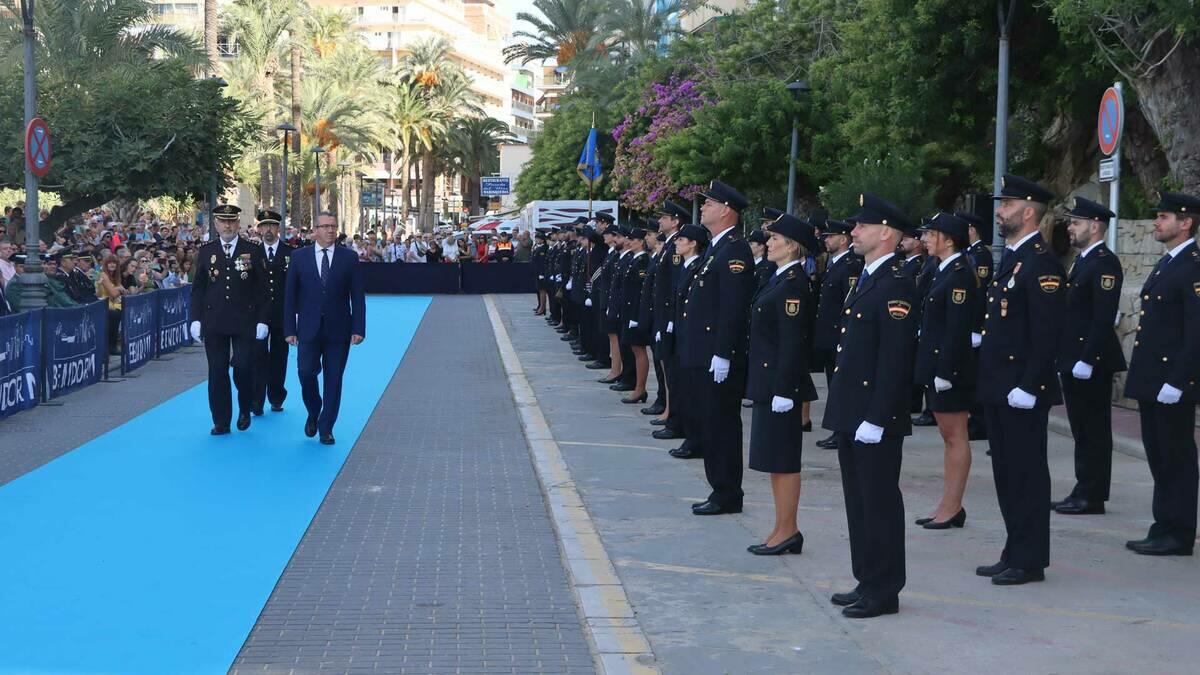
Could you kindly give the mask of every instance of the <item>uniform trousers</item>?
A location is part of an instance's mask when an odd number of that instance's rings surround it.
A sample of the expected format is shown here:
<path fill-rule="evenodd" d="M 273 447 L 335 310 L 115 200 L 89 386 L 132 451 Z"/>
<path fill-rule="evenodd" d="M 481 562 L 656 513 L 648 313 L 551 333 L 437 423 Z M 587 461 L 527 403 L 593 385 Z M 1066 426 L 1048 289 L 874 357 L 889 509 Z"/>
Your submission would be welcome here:
<path fill-rule="evenodd" d="M 1111 374 L 1096 371 L 1089 380 L 1078 380 L 1068 373 L 1061 374 L 1061 385 L 1071 431 L 1074 439 L 1074 456 L 1076 483 L 1069 496 L 1095 502 L 1108 501 L 1111 481 L 1113 445 L 1112 432 L 1112 405 L 1111 401 L 1113 382 Z"/>
<path fill-rule="evenodd" d="M 286 341 L 282 329 L 272 327 L 267 339 L 256 341 L 254 367 L 255 375 L 253 409 L 261 412 L 267 399 L 274 406 L 282 406 L 287 394 L 285 384 L 289 345 Z"/>
<path fill-rule="evenodd" d="M 349 339 L 330 339 L 319 334 L 315 340 L 299 342 L 297 348 L 297 370 L 302 389 L 302 395 L 309 418 L 316 419 L 319 433 L 331 434 L 339 412 L 343 375 L 350 347 Z M 317 377 L 322 374 L 322 387 L 318 387 Z"/>
<path fill-rule="evenodd" d="M 838 453 L 847 517 L 853 575 L 858 582 L 857 591 L 871 600 L 886 600 L 896 597 L 906 582 L 904 532 L 904 503 L 898 484 L 901 465 L 903 437 L 886 435 L 876 444 L 864 444 L 854 440 L 854 434 L 837 432 Z"/>
<path fill-rule="evenodd" d="M 232 416 L 232 392 L 229 373 L 231 365 L 233 370 L 233 385 L 237 387 L 238 411 L 249 413 L 252 408 L 254 380 L 253 367 L 253 352 L 256 342 L 253 334 L 221 335 L 202 333 L 208 365 L 208 398 L 214 426 L 229 427 Z"/>
<path fill-rule="evenodd" d="M 637 378 L 635 358 L 630 343 L 626 340 L 622 338 L 620 333 L 618 333 L 618 341 L 620 353 L 622 361 L 622 371 L 619 377 L 619 383 L 635 387 Z"/>
<path fill-rule="evenodd" d="M 1154 481 L 1153 506 L 1154 523 L 1149 530 L 1150 537 L 1173 536 L 1190 547 L 1195 540 L 1197 525 L 1197 494 L 1199 478 L 1195 437 L 1196 402 L 1186 398 L 1176 404 L 1168 405 L 1152 401 L 1139 401 L 1141 432 L 1149 466 Z"/>
<path fill-rule="evenodd" d="M 659 355 L 660 349 L 655 341 L 651 346 L 651 353 L 653 362 L 653 366 L 657 384 L 656 396 L 653 404 L 665 406 L 667 399 L 667 388 L 665 374 L 666 367 Z"/>
<path fill-rule="evenodd" d="M 1004 405 L 985 404 L 985 414 L 995 485 L 1000 509 L 1008 535 L 1001 559 L 1007 566 L 1029 570 L 1041 570 L 1049 565 L 1050 545 L 1049 531 L 1050 511 L 1047 506 L 1050 501 L 1050 479 L 1047 461 L 1047 431 L 1049 408 L 1045 407 L 1023 410 Z"/>
<path fill-rule="evenodd" d="M 688 420 L 695 423 L 696 434 L 688 427 L 688 441 L 697 440 L 703 453 L 706 478 L 712 489 L 707 499 L 725 508 L 741 508 L 743 504 L 742 476 L 743 472 L 743 433 L 741 400 L 745 389 L 746 373 L 744 368 L 736 367 L 731 369 L 726 380 L 719 384 L 714 382 L 712 373 L 704 366 L 689 368 L 690 390 L 694 395 L 688 403 L 695 410 Z"/>
<path fill-rule="evenodd" d="M 590 328 L 594 335 L 595 351 L 591 353 L 597 360 L 605 364 L 611 364 L 610 346 L 605 324 L 606 323 L 604 306 L 594 302 L 591 315 L 592 324 Z"/>
<path fill-rule="evenodd" d="M 690 369 L 681 367 L 677 358 L 673 355 L 667 358 L 669 362 L 666 372 L 667 386 L 672 393 L 670 411 L 664 427 L 685 438 L 688 436 L 688 427 L 687 416 L 694 408 L 694 401 L 693 390 L 688 378 Z"/>
<path fill-rule="evenodd" d="M 558 286 L 555 284 L 551 284 L 548 289 L 548 295 L 549 315 L 552 322 L 559 322 L 562 318 L 562 304 L 558 296 Z"/>

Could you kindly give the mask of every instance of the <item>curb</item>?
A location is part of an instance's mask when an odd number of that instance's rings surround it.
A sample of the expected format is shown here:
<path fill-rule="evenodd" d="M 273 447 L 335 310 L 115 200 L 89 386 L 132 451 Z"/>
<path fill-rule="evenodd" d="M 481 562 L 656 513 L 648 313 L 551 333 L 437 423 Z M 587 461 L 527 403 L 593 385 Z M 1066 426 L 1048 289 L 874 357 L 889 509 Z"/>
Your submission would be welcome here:
<path fill-rule="evenodd" d="M 1125 436 L 1113 434 L 1113 448 L 1116 452 L 1145 461 L 1146 457 L 1143 444 L 1139 440 L 1135 440 Z M 1068 419 L 1052 414 L 1049 417 L 1048 429 L 1051 431 L 1068 438 L 1073 438 Z"/>
<path fill-rule="evenodd" d="M 483 297 L 515 404 L 518 410 L 532 461 L 560 544 L 560 551 L 593 654 L 596 670 L 607 675 L 647 675 L 659 673 L 650 645 L 635 617 L 627 596 L 579 494 L 558 446 L 543 415 L 498 311 L 491 294 Z"/>

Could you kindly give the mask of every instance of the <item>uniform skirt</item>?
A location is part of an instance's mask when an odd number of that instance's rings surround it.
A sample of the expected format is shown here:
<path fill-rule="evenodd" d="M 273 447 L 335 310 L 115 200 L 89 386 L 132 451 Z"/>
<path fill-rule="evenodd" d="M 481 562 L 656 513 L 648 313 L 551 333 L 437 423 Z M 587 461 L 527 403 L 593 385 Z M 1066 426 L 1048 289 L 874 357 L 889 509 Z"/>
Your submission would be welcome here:
<path fill-rule="evenodd" d="M 773 413 L 769 402 L 757 403 L 753 404 L 752 413 L 749 459 L 749 468 L 756 471 L 772 473 L 797 473 L 801 472 L 803 422 L 800 401 L 787 413 Z"/>
<path fill-rule="evenodd" d="M 951 389 L 944 392 L 937 392 L 933 385 L 927 386 L 927 394 L 930 410 L 934 412 L 963 412 L 968 411 L 974 406 L 974 387 L 963 384 L 956 383 Z"/>

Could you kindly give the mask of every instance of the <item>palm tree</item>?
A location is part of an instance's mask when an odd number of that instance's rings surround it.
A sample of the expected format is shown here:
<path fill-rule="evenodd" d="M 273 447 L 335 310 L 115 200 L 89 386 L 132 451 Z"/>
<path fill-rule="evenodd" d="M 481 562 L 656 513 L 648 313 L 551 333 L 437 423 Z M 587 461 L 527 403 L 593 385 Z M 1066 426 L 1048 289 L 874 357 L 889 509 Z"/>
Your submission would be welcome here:
<path fill-rule="evenodd" d="M 672 16 L 692 10 L 703 4 L 703 0 L 610 0 L 611 7 L 603 25 L 615 38 L 615 47 L 623 59 L 654 52 L 664 38 L 680 35 L 684 33 Z"/>
<path fill-rule="evenodd" d="M 402 211 L 403 217 L 407 217 L 411 205 L 409 191 L 409 185 L 411 173 L 411 160 L 422 152 L 433 150 L 433 137 L 438 136 L 445 130 L 444 123 L 418 85 L 402 80 L 396 86 L 392 96 L 391 121 L 400 163 L 399 171 L 401 178 Z"/>
<path fill-rule="evenodd" d="M 499 144 L 513 142 L 516 138 L 505 123 L 490 117 L 471 117 L 456 120 L 450 132 L 452 156 L 456 159 L 455 167 L 462 173 L 467 182 L 466 194 L 471 216 L 478 215 L 480 196 L 480 179 L 482 175 L 495 172 L 499 167 Z"/>
<path fill-rule="evenodd" d="M 534 32 L 522 30 L 513 33 L 514 38 L 527 40 L 504 48 L 505 62 L 510 63 L 519 60 L 522 65 L 535 61 L 554 58 L 559 65 L 565 65 L 581 55 L 603 51 L 603 43 L 608 36 L 604 24 L 609 11 L 607 0 L 535 0 L 533 5 L 544 16 L 539 16 L 525 12 L 519 12 L 516 18 L 533 26 Z"/>
<path fill-rule="evenodd" d="M 205 73 L 213 74 L 220 60 L 217 44 L 218 33 L 217 0 L 204 0 L 203 7 L 204 25 L 204 47 L 209 63 Z"/>
<path fill-rule="evenodd" d="M 313 7 L 306 20 L 305 26 L 310 46 L 317 57 L 323 59 L 340 50 L 340 46 L 352 42 L 356 36 L 353 25 L 353 19 L 349 13 L 339 8 L 324 6 Z"/>

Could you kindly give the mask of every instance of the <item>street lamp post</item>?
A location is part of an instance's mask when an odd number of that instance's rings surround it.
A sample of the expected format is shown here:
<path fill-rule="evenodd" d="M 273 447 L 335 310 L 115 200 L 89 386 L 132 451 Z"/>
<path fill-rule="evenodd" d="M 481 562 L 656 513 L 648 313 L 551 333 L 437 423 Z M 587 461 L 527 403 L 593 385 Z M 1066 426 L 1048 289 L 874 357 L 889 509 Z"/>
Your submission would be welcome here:
<path fill-rule="evenodd" d="M 285 122 L 278 125 L 275 129 L 284 133 L 283 146 L 281 190 L 282 190 L 280 209 L 281 221 L 281 228 L 286 228 L 287 218 L 287 192 L 288 174 L 289 140 L 289 134 L 296 131 L 296 127 L 289 123 Z"/>
<path fill-rule="evenodd" d="M 209 241 L 213 241 L 217 236 L 214 220 L 213 213 L 217 196 L 217 167 L 214 167 L 210 176 L 210 188 L 208 200 L 207 217 L 207 221 L 209 236 Z M 212 84 L 219 89 L 226 87 L 227 83 L 223 78 L 217 77 L 208 77 L 203 80 Z"/>
<path fill-rule="evenodd" d="M 20 281 L 22 285 L 22 305 L 32 310 L 45 307 L 45 282 L 40 255 L 40 235 L 39 226 L 40 208 L 38 198 L 38 177 L 32 173 L 30 158 L 25 157 L 25 243 L 27 258 Z M 24 38 L 24 119 L 26 130 L 36 115 L 36 91 L 34 50 L 36 34 L 34 28 L 34 0 L 21 0 L 21 8 Z"/>
<path fill-rule="evenodd" d="M 793 116 L 792 126 L 790 156 L 788 179 L 786 213 L 793 214 L 795 185 L 796 164 L 798 151 L 798 114 Z M 801 79 L 790 83 L 786 87 L 792 94 L 795 100 L 799 102 L 802 96 L 811 91 L 809 84 Z"/>
<path fill-rule="evenodd" d="M 1019 1 L 1012 0 L 1006 10 L 1004 0 L 997 0 L 997 13 L 1000 32 L 998 50 L 998 64 L 993 188 L 993 194 L 1001 194 L 1001 177 L 1007 171 L 1007 148 L 1009 64 L 1009 53 L 1010 33 Z M 1004 240 L 998 227 L 994 231 L 992 246 L 998 251 L 1004 246 Z M 1000 201 L 994 201 L 994 209 L 999 208 Z"/>
<path fill-rule="evenodd" d="M 318 146 L 311 149 L 314 154 L 316 167 L 315 170 L 315 178 L 313 224 L 316 225 L 321 210 L 320 161 L 321 154 L 326 152 L 325 148 Z"/>
<path fill-rule="evenodd" d="M 344 211 L 348 211 L 345 196 L 346 191 L 344 178 L 346 168 L 351 165 L 348 161 L 343 160 L 338 162 L 337 194 L 338 200 L 338 207 L 337 212 L 340 220 Z M 361 227 L 359 231 L 361 234 Z"/>
<path fill-rule="evenodd" d="M 358 180 L 359 196 L 359 229 L 361 233 L 364 226 L 365 216 L 365 209 L 363 201 L 363 197 L 365 193 L 364 188 L 364 182 L 365 174 L 362 172 L 355 172 Z"/>

